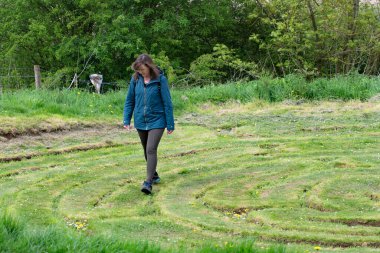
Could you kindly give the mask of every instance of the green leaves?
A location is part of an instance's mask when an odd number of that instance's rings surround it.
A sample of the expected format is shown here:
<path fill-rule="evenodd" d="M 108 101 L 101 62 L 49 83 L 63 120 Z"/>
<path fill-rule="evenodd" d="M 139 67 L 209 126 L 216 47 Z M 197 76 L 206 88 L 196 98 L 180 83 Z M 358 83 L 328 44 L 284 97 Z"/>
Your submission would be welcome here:
<path fill-rule="evenodd" d="M 266 52 L 265 61 L 268 67 L 273 66 L 272 71 L 276 74 L 285 74 L 297 72 L 315 75 L 330 75 L 355 71 L 368 74 L 377 74 L 375 65 L 379 68 L 379 64 L 373 64 L 375 58 L 380 57 L 373 44 L 368 44 L 375 35 L 379 41 L 380 22 L 376 21 L 375 6 L 362 4 L 356 6 L 351 0 L 335 1 L 323 1 L 319 4 L 314 1 L 275 0 L 260 5 L 261 8 L 255 10 L 249 17 L 264 26 L 269 24 L 268 36 L 258 35 L 257 31 L 253 32 L 250 39 L 255 42 L 260 44 L 260 49 Z M 362 68 L 370 64 L 371 68 Z"/>
<path fill-rule="evenodd" d="M 79 79 L 84 79 L 93 72 L 101 72 L 108 82 L 128 79 L 131 72 L 129 66 L 140 53 L 148 53 L 159 57 L 166 69 L 171 69 L 171 82 L 192 81 L 187 73 L 190 68 L 193 80 L 211 80 L 217 82 L 255 75 L 259 72 L 270 72 L 276 75 L 285 75 L 291 73 L 300 73 L 306 76 L 326 76 L 354 71 L 367 74 L 378 74 L 380 67 L 379 57 L 380 23 L 374 5 L 362 3 L 355 7 L 352 0 L 333 1 L 291 0 L 256 1 L 244 0 L 193 1 L 173 0 L 164 0 L 156 2 L 141 0 L 111 0 L 106 2 L 98 0 L 70 0 L 66 1 L 52 0 L 2 0 L 0 4 L 0 54 L 4 56 L 0 62 L 0 67 L 5 69 L 29 66 L 39 63 L 46 72 L 68 75 L 62 80 L 71 80 L 75 73 L 82 73 Z M 226 48 L 219 47 L 214 45 L 225 45 Z M 60 83 L 59 87 L 69 84 Z M 24 86 L 30 85 L 26 80 Z"/>
<path fill-rule="evenodd" d="M 190 69 L 192 77 L 196 83 L 202 83 L 210 81 L 219 82 L 229 80 L 233 80 L 245 78 L 256 78 L 257 68 L 256 64 L 250 62 L 246 62 L 240 59 L 236 54 L 234 50 L 229 49 L 226 45 L 220 44 L 216 44 L 213 49 L 213 54 L 205 54 L 196 59 L 191 65 Z"/>

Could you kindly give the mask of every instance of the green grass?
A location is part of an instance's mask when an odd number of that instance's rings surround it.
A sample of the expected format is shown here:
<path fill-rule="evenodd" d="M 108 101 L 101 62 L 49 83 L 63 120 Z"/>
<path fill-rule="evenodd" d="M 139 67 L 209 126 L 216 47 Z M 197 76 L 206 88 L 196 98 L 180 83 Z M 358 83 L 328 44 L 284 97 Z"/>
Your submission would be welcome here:
<path fill-rule="evenodd" d="M 0 220 L 0 251 L 3 252 L 159 252 L 160 248 L 147 242 L 124 242 L 111 237 L 88 237 L 78 233 L 77 234 L 71 233 L 65 229 L 57 226 L 51 226 L 41 229 L 31 229 L 26 227 L 26 225 L 8 215 L 4 215 Z"/>
<path fill-rule="evenodd" d="M 86 116 L 80 113 L 89 107 L 87 103 L 93 103 L 92 94 L 84 94 L 83 109 L 71 114 L 49 114 L 49 108 L 30 109 L 33 119 L 14 112 L 11 106 L 0 116 L 2 133 L 23 127 L 14 138 L 7 135 L 0 140 L 0 160 L 11 158 L 9 162 L 0 162 L 0 252 L 229 252 L 317 252 L 316 246 L 322 247 L 320 252 L 377 252 L 380 245 L 379 211 L 380 159 L 379 151 L 380 137 L 380 103 L 356 100 L 346 101 L 311 101 L 298 104 L 287 101 L 272 103 L 260 100 L 242 103 L 232 99 L 210 102 L 201 97 L 194 96 L 195 102 L 176 115 L 177 128 L 173 135 L 164 135 L 159 150 L 158 172 L 162 178 L 162 183 L 153 187 L 154 195 L 146 196 L 139 191 L 145 175 L 145 163 L 136 131 L 126 132 L 116 124 L 121 116 L 121 110 L 113 115 L 103 114 Z M 116 93 L 98 97 L 99 102 L 105 109 L 113 98 L 123 104 L 121 93 L 119 100 Z M 179 93 L 173 92 L 173 100 L 185 94 L 189 100 L 202 89 L 195 89 Z M 46 94 L 43 104 L 48 105 L 56 93 L 43 90 Z M 24 122 L 31 124 L 36 131 L 34 135 L 28 130 Z M 228 86 L 204 88 L 212 90 L 223 89 Z M 69 93 L 73 100 L 79 94 Z"/>
<path fill-rule="evenodd" d="M 324 78 L 318 78 L 307 83 L 303 77 L 295 75 L 289 75 L 284 78 L 270 79 L 264 78 L 258 81 L 256 90 L 259 98 L 273 102 L 274 101 L 282 101 L 288 99 L 324 100 L 328 99 L 332 99 L 351 100 L 349 99 L 365 100 L 377 93 L 380 92 L 380 79 L 377 77 L 370 77 L 354 74 L 356 75 L 338 76 L 330 79 Z"/>
<path fill-rule="evenodd" d="M 49 90 L 43 89 L 41 90 L 20 90 L 4 94 L 0 101 L 1 115 L 8 116 L 23 115 L 28 114 L 29 116 L 40 115 L 57 115 L 69 117 L 79 117 L 96 118 L 100 116 L 105 117 L 110 117 L 119 113 L 123 108 L 123 103 L 121 103 L 125 95 L 125 91 L 119 92 L 109 92 L 106 96 L 79 90 Z"/>
<path fill-rule="evenodd" d="M 2 121 L 0 136 L 40 132 L 48 132 L 83 127 L 97 127 L 105 122 L 112 124 L 121 124 L 124 103 L 126 94 L 126 90 L 100 95 L 79 90 L 21 90 L 12 92 L 5 92 L 0 98 L 0 114 Z M 346 101 L 353 99 L 364 101 L 380 92 L 380 79 L 376 77 L 371 77 L 359 75 L 339 76 L 329 79 L 321 78 L 308 82 L 300 76 L 290 75 L 283 78 L 274 79 L 266 78 L 246 83 L 240 82 L 221 85 L 213 85 L 188 89 L 172 89 L 172 96 L 174 108 L 174 112 L 177 117 L 185 113 L 196 110 L 200 105 L 210 102 L 216 104 L 225 103 L 229 101 L 236 101 L 240 103 L 245 103 L 257 101 L 270 102 L 291 101 L 288 103 L 301 103 L 305 101 L 317 101 L 329 99 Z"/>
<path fill-rule="evenodd" d="M 128 240 L 124 240 L 118 236 L 88 236 L 80 232 L 75 233 L 59 226 L 48 226 L 45 228 L 29 228 L 23 223 L 9 215 L 3 215 L 0 219 L 0 251 L 3 252 L 92 252 L 141 252 L 145 253 L 154 252 L 183 252 L 189 250 L 181 245 L 171 249 L 165 248 L 161 248 L 156 244 L 146 241 L 141 240 L 137 241 Z M 192 252 L 207 253 L 211 252 L 228 253 L 237 252 L 243 253 L 247 252 L 264 253 L 283 253 L 290 252 L 283 246 L 277 245 L 266 247 L 259 247 L 255 245 L 253 241 L 243 241 L 241 242 L 227 242 L 221 245 L 217 244 L 204 243 L 203 245 L 199 245 L 199 248 L 192 250 Z"/>
<path fill-rule="evenodd" d="M 303 77 L 295 75 L 290 75 L 283 78 L 263 78 L 258 80 L 245 83 L 241 82 L 192 88 L 184 90 L 180 89 L 172 89 L 172 96 L 176 114 L 178 115 L 186 111 L 193 110 L 193 106 L 197 106 L 206 102 L 223 103 L 231 100 L 238 101 L 245 103 L 254 101 L 258 99 L 271 102 L 287 100 L 287 99 L 296 100 L 304 99 L 309 100 L 337 99 L 346 100 L 354 99 L 361 100 L 366 100 L 380 91 L 380 79 L 377 77 L 371 77 L 359 75 L 339 76 L 330 79 L 320 78 L 307 82 Z M 21 115 L 59 115 L 68 117 L 99 118 L 113 118 L 122 112 L 126 91 L 112 92 L 102 95 L 79 90 L 57 90 L 53 91 L 47 90 L 21 90 L 8 93 L 6 91 L 0 99 L 0 115 L 8 116 Z"/>

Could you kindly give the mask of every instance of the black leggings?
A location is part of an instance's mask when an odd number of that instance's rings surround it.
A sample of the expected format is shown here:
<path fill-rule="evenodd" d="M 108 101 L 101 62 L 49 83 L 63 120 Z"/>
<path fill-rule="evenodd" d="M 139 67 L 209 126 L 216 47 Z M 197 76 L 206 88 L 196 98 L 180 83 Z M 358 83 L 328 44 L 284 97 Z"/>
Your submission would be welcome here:
<path fill-rule="evenodd" d="M 145 158 L 147 162 L 147 176 L 146 181 L 151 182 L 154 176 L 154 175 L 158 175 L 156 171 L 157 163 L 157 152 L 158 146 L 164 131 L 164 129 L 141 130 L 137 129 L 144 151 Z"/>

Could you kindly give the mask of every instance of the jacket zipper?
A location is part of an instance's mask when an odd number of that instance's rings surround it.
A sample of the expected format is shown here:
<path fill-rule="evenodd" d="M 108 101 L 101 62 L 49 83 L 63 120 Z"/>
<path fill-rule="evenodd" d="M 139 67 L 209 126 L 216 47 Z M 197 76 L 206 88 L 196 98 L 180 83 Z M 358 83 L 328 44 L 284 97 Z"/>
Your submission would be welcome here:
<path fill-rule="evenodd" d="M 146 126 L 146 130 L 148 130 L 148 128 L 146 118 L 146 85 L 144 82 L 144 118 Z"/>

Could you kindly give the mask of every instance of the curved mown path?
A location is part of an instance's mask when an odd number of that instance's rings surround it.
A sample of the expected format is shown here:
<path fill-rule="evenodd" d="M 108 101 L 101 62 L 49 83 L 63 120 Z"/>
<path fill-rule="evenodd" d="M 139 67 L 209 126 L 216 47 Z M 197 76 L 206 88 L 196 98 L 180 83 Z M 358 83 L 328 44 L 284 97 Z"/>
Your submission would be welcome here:
<path fill-rule="evenodd" d="M 221 242 L 235 238 L 257 237 L 264 241 L 303 243 L 328 247 L 361 247 L 364 253 L 380 247 L 380 125 L 379 104 L 368 104 L 359 111 L 350 104 L 338 103 L 325 105 L 286 106 L 252 108 L 243 107 L 236 111 L 224 110 L 185 115 L 179 119 L 179 127 L 173 136 L 164 135 L 159 151 L 159 171 L 163 182 L 155 187 L 153 196 L 145 196 L 140 191 L 140 186 L 145 174 L 142 152 L 135 132 L 127 133 L 120 128 L 110 127 L 103 130 L 90 130 L 27 137 L 21 142 L 25 147 L 13 144 L 17 138 L 1 143 L 4 147 L 0 157 L 0 201 L 2 211 L 6 210 L 27 221 L 29 226 L 48 225 L 66 226 L 92 234 L 111 235 L 126 239 L 144 239 L 170 245 L 174 242 L 194 244 L 200 241 L 216 240 Z M 10 157 L 23 156 L 36 153 L 28 159 L 5 160 Z"/>

